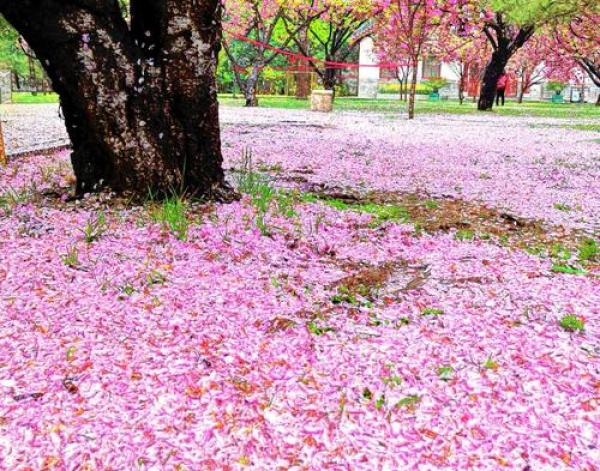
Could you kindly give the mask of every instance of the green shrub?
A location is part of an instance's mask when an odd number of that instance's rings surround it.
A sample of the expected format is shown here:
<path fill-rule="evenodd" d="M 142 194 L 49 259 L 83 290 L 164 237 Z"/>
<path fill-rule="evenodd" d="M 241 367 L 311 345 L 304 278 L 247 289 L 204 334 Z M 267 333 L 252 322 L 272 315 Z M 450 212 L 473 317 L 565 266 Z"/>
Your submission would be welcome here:
<path fill-rule="evenodd" d="M 557 95 L 563 93 L 561 92 L 565 89 L 567 84 L 563 82 L 559 81 L 549 81 L 546 85 L 546 89 L 555 92 Z"/>
<path fill-rule="evenodd" d="M 430 79 L 422 82 L 421 84 L 425 89 L 429 91 L 429 93 L 437 93 L 437 92 L 448 84 L 447 80 L 443 78 L 438 78 L 434 79 Z"/>

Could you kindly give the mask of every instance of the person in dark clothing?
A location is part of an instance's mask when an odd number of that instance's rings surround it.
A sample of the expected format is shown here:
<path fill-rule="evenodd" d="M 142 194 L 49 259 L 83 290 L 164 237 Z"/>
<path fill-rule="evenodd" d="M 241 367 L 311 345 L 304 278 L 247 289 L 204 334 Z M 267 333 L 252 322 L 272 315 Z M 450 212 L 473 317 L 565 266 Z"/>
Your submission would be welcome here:
<path fill-rule="evenodd" d="M 505 104 L 505 93 L 508 80 L 508 75 L 503 71 L 498 80 L 497 84 L 496 101 L 496 106 L 499 106 L 500 99 L 502 102 L 502 106 L 506 105 Z"/>

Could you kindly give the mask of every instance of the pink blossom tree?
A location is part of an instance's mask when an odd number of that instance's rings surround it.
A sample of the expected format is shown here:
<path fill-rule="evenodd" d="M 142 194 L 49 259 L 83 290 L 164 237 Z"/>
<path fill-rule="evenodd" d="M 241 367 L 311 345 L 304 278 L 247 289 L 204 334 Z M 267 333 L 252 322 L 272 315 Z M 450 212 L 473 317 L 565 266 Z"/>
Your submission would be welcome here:
<path fill-rule="evenodd" d="M 596 86 L 600 88 L 600 7 L 590 8 L 581 12 L 567 24 L 559 24 L 552 29 L 550 34 L 551 40 L 549 48 L 556 61 L 572 61 L 585 72 Z M 600 106 L 600 93 L 595 105 Z"/>
<path fill-rule="evenodd" d="M 380 5 L 383 9 L 382 14 L 378 16 L 375 22 L 375 31 L 379 57 L 388 61 L 396 62 L 400 65 L 409 65 L 411 73 L 408 104 L 408 119 L 414 119 L 415 100 L 419 59 L 431 49 L 436 29 L 438 28 L 445 13 L 443 6 L 448 3 L 436 0 L 383 0 Z"/>
<path fill-rule="evenodd" d="M 310 13 L 305 17 L 294 16 L 295 21 L 290 28 L 284 27 L 284 19 L 291 3 L 280 0 L 225 0 L 224 28 L 227 33 L 223 42 L 225 52 L 233 67 L 234 77 L 245 97 L 247 107 L 258 106 L 257 89 L 261 71 L 281 55 L 281 51 L 288 47 L 305 25 L 318 15 L 318 13 Z M 244 42 L 236 47 L 232 44 L 236 41 Z"/>
<path fill-rule="evenodd" d="M 368 31 L 373 18 L 378 16 L 381 10 L 374 0 L 289 0 L 286 18 L 289 32 L 289 24 L 297 24 L 307 18 L 307 37 L 303 39 L 302 35 L 295 35 L 294 40 L 300 52 L 305 56 L 312 56 L 309 46 L 320 60 L 309 60 L 308 63 L 317 74 L 325 89 L 334 91 L 341 78 L 341 69 L 333 64 L 346 62 L 359 45 L 360 40 Z"/>
<path fill-rule="evenodd" d="M 524 95 L 534 86 L 543 83 L 546 78 L 546 63 L 548 59 L 547 48 L 548 50 L 548 40 L 546 36 L 538 34 L 526 43 L 513 57 L 508 65 L 509 70 L 515 74 L 520 79 L 520 83 L 518 91 L 518 102 L 522 103 Z"/>
<path fill-rule="evenodd" d="M 459 101 L 463 105 L 468 80 L 473 79 L 472 75 L 476 73 L 479 80 L 479 74 L 485 67 L 490 51 L 490 46 L 479 28 L 469 28 L 456 22 L 456 17 L 448 16 L 437 31 L 433 45 L 433 54 L 447 64 L 459 79 L 457 84 Z"/>

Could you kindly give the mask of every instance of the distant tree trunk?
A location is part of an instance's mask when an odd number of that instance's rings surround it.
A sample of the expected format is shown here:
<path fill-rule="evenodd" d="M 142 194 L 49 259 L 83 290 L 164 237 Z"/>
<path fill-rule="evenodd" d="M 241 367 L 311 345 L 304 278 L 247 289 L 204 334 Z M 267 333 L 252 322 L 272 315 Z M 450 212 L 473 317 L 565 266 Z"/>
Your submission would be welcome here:
<path fill-rule="evenodd" d="M 579 65 L 587 72 L 589 77 L 596 87 L 600 88 L 600 64 L 596 61 L 589 58 L 583 58 L 578 61 Z M 600 92 L 596 101 L 596 106 L 600 106 Z"/>
<path fill-rule="evenodd" d="M 295 97 L 298 99 L 307 99 L 311 92 L 311 74 L 309 70 L 303 70 L 296 73 L 296 88 Z M 306 25 L 298 33 L 299 38 L 298 41 L 302 42 L 303 46 L 303 50 L 309 51 L 310 43 L 308 36 L 308 30 Z"/>
<path fill-rule="evenodd" d="M 254 107 L 258 106 L 257 89 L 260 72 L 259 66 L 253 66 L 250 75 L 247 77 L 245 87 L 245 107 Z"/>
<path fill-rule="evenodd" d="M 32 95 L 37 95 L 37 78 L 36 73 L 35 62 L 33 58 L 32 57 L 28 57 L 29 77 L 29 85 Z"/>
<path fill-rule="evenodd" d="M 326 68 L 324 72 L 322 80 L 323 80 L 323 85 L 326 90 L 331 90 L 335 92 L 335 87 L 337 83 L 337 69 L 331 68 Z"/>
<path fill-rule="evenodd" d="M 467 66 L 461 63 L 460 68 L 459 76 L 458 93 L 459 103 L 461 106 L 464 102 L 465 94 L 464 95 L 465 85 L 465 80 L 466 68 Z"/>
<path fill-rule="evenodd" d="M 21 81 L 20 77 L 18 73 L 13 71 L 13 74 L 14 86 L 16 90 L 20 90 L 21 88 Z"/>
<path fill-rule="evenodd" d="M 216 0 L 131 0 L 131 28 L 126 24 L 116 0 L 95 0 L 92 5 L 80 0 L 13 1 L 0 0 L 0 11 L 25 38 L 45 68 L 60 99 L 73 149 L 71 158 L 77 181 L 76 193 L 81 194 L 107 186 L 118 192 L 128 192 L 142 196 L 150 192 L 163 195 L 175 191 L 186 191 L 198 196 L 228 199 L 233 193 L 225 183 L 222 162 L 215 75 L 220 33 L 220 3 Z"/>
<path fill-rule="evenodd" d="M 410 88 L 408 99 L 408 119 L 414 119 L 415 113 L 415 108 L 416 88 L 417 84 L 418 64 L 418 60 L 414 60 L 414 65 L 412 69 L 412 73 L 411 77 Z"/>
<path fill-rule="evenodd" d="M 506 51 L 494 51 L 492 57 L 485 70 L 480 93 L 478 105 L 478 109 L 483 111 L 490 110 L 493 108 L 494 101 L 497 90 L 497 83 L 507 64 L 510 57 Z"/>
<path fill-rule="evenodd" d="M 526 94 L 527 89 L 526 85 L 523 79 L 522 78 L 518 93 L 517 102 L 520 104 L 524 103 L 523 102 L 525 92 Z"/>

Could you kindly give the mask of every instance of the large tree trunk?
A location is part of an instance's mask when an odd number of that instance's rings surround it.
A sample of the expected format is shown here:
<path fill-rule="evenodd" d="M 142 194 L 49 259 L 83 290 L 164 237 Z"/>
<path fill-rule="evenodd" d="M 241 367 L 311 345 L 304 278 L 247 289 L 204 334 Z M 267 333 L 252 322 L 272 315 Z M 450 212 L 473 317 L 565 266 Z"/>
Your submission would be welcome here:
<path fill-rule="evenodd" d="M 25 38 L 40 60 L 60 97 L 67 128 L 73 146 L 72 159 L 78 194 L 98 190 L 106 185 L 116 192 L 129 192 L 142 196 L 151 192 L 164 195 L 174 191 L 186 191 L 197 196 L 227 199 L 231 194 L 223 175 L 215 73 L 220 34 L 220 5 L 218 0 L 131 0 L 131 30 L 124 20 L 117 0 L 20 0 L 0 0 L 0 11 Z"/>

